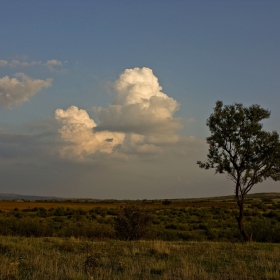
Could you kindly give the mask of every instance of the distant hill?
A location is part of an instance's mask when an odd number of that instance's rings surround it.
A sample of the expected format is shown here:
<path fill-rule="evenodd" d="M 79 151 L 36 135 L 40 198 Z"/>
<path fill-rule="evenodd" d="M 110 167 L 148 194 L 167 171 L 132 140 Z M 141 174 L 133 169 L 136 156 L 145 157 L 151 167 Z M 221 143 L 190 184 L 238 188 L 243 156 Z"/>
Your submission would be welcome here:
<path fill-rule="evenodd" d="M 167 199 L 144 199 L 145 200 L 139 199 L 104 199 L 82 198 L 66 198 L 50 196 L 44 196 L 26 195 L 18 194 L 4 193 L 0 193 L 0 200 L 27 200 L 31 201 L 42 200 L 52 201 L 54 200 L 61 201 L 84 202 L 96 202 L 115 203 L 124 202 L 141 201 L 145 201 L 148 203 L 158 202 L 158 204 Z M 229 195 L 227 196 L 206 197 L 196 198 L 182 198 L 172 199 L 166 198 L 169 200 L 176 202 L 189 202 L 212 201 L 222 201 L 220 200 L 229 201 L 235 201 L 234 195 Z M 280 199 L 280 193 L 272 192 L 270 193 L 253 193 L 247 195 L 247 199 L 262 199 L 266 198 L 271 199 Z"/>
<path fill-rule="evenodd" d="M 64 199 L 59 197 L 45 196 L 26 195 L 17 194 L 5 193 L 0 193 L 0 200 L 29 200 L 33 201 L 38 200 L 64 200 Z"/>

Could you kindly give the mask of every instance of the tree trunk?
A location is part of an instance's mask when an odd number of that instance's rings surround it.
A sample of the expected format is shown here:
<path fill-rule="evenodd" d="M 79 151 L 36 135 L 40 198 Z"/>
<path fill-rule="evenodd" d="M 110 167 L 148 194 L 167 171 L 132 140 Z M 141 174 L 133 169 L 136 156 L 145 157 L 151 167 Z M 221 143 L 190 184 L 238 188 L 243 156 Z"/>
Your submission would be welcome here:
<path fill-rule="evenodd" d="M 240 231 L 243 237 L 245 242 L 248 242 L 252 241 L 252 235 L 249 235 L 245 228 L 243 223 L 244 213 L 244 200 L 238 200 L 237 202 L 239 209 L 239 215 L 240 216 L 236 217 L 236 221 L 237 220 Z"/>

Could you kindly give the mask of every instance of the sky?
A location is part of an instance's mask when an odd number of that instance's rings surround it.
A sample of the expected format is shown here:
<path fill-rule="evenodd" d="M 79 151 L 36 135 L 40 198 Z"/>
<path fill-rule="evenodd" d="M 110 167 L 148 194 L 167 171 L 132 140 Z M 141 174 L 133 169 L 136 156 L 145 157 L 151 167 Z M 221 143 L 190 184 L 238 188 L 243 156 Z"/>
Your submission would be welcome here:
<path fill-rule="evenodd" d="M 151 0 L 134 1 L 122 0 L 80 0 L 41 0 L 2 0 L 0 14 L 0 165 L 0 192 L 50 196 L 108 199 L 145 199 L 206 197 L 234 194 L 234 184 L 223 175 L 215 175 L 214 170 L 201 170 L 196 161 L 206 159 L 208 147 L 205 140 L 210 134 L 205 122 L 214 109 L 216 100 L 221 100 L 226 106 L 235 102 L 248 106 L 256 104 L 271 111 L 271 117 L 264 121 L 264 130 L 280 132 L 280 77 L 280 1 L 237 0 L 187 1 Z M 280 184 L 268 180 L 254 187 L 252 192 L 280 192 Z"/>

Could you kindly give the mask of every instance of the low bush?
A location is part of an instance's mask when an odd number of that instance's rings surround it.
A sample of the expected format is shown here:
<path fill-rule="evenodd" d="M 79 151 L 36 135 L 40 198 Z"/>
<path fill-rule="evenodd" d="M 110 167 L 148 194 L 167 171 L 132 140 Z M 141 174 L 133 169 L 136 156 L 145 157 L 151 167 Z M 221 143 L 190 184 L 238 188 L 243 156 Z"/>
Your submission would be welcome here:
<path fill-rule="evenodd" d="M 124 207 L 120 207 L 118 210 L 117 215 L 114 220 L 114 227 L 117 235 L 120 239 L 125 240 L 136 240 L 140 239 L 144 237 L 148 229 L 152 225 L 152 220 L 151 216 L 147 210 L 143 206 L 133 205 L 129 205 Z"/>

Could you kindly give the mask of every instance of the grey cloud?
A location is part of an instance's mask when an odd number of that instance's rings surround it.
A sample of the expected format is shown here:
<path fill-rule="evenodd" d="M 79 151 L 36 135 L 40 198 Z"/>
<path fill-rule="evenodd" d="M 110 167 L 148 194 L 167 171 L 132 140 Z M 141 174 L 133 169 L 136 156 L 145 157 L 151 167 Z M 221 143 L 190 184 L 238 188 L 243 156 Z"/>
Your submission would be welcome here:
<path fill-rule="evenodd" d="M 130 132 L 142 134 L 151 133 L 157 133 L 168 134 L 180 129 L 181 128 L 180 119 L 167 116 L 162 117 L 160 114 L 160 111 L 168 110 L 168 104 L 171 100 L 166 100 L 160 97 L 151 97 L 151 103 L 149 107 L 143 108 L 142 104 L 130 104 L 121 106 L 119 105 L 109 105 L 108 108 L 97 108 L 97 115 L 100 121 L 100 123 L 96 129 L 100 131 L 104 130 L 126 132 L 124 133 Z"/>
<path fill-rule="evenodd" d="M 24 57 L 19 59 L 15 59 L 9 60 L 11 61 L 1 59 L 0 62 L 0 67 L 7 67 L 14 68 L 25 67 L 29 67 L 40 66 L 46 68 L 50 71 L 52 72 L 56 72 L 63 73 L 67 71 L 66 69 L 62 68 L 68 61 L 65 61 L 63 62 L 59 60 L 53 59 L 46 61 L 48 62 L 36 61 L 29 61 L 25 58 L 27 57 Z"/>
<path fill-rule="evenodd" d="M 0 66 L 3 66 L 1 67 L 6 66 L 8 65 L 8 61 L 4 60 L 0 60 Z"/>

